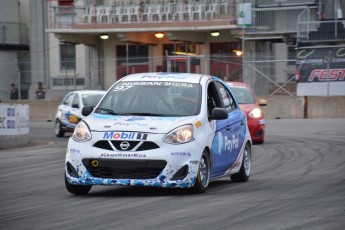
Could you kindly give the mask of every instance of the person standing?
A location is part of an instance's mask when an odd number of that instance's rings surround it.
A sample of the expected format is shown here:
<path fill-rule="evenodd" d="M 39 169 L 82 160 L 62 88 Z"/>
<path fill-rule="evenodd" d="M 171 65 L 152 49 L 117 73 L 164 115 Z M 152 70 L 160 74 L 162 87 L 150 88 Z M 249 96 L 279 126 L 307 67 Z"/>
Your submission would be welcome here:
<path fill-rule="evenodd" d="M 45 99 L 45 94 L 46 96 L 47 90 L 43 87 L 43 83 L 42 82 L 38 82 L 38 86 L 36 92 L 35 91 L 36 97 L 36 99 Z"/>
<path fill-rule="evenodd" d="M 17 100 L 19 99 L 19 95 L 18 90 L 15 84 L 13 82 L 11 85 L 10 95 L 10 99 L 13 100 Z"/>

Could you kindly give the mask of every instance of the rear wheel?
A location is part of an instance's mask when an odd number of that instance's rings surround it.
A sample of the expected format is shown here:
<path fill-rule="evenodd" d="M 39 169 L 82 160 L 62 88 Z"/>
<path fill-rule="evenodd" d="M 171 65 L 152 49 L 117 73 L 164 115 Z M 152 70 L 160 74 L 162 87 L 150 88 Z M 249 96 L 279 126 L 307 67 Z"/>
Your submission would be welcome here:
<path fill-rule="evenodd" d="M 90 190 L 92 186 L 93 185 L 74 185 L 69 183 L 65 174 L 65 184 L 67 191 L 73 194 L 78 195 L 86 195 Z"/>
<path fill-rule="evenodd" d="M 63 131 L 61 127 L 61 123 L 58 121 L 56 121 L 55 126 L 55 135 L 58 137 L 63 137 L 65 132 Z"/>
<path fill-rule="evenodd" d="M 248 181 L 251 171 L 251 147 L 249 143 L 247 143 L 244 150 L 243 158 L 240 170 L 239 172 L 230 176 L 232 181 L 237 182 L 244 182 Z"/>
<path fill-rule="evenodd" d="M 199 166 L 196 183 L 192 189 L 194 193 L 201 193 L 205 192 L 209 184 L 210 180 L 210 159 L 207 151 L 205 150 L 204 150 L 200 161 Z"/>

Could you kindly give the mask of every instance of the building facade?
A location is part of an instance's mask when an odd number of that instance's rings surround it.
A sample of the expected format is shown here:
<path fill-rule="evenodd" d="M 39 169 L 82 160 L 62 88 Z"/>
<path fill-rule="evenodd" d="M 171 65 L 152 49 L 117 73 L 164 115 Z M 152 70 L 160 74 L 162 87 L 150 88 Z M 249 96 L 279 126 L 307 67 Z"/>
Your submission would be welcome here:
<path fill-rule="evenodd" d="M 0 1 L 0 79 L 1 82 L 0 87 L 0 99 L 10 99 L 10 94 L 11 84 L 15 84 L 19 92 L 19 98 L 27 99 L 30 85 L 30 54 L 29 49 L 28 28 L 27 24 L 28 20 L 28 1 L 17 1 Z"/>
<path fill-rule="evenodd" d="M 258 95 L 297 95 L 296 80 L 296 56 L 298 52 L 311 47 L 344 47 L 345 41 L 342 33 L 345 24 L 342 15 L 345 5 L 344 1 L 334 0 L 157 0 L 32 0 L 30 6 L 30 33 L 32 38 L 30 42 L 32 63 L 30 97 L 33 98 L 33 91 L 36 83 L 41 80 L 48 88 L 47 98 L 60 99 L 68 92 L 75 89 L 107 89 L 117 80 L 127 74 L 148 71 L 191 72 L 214 75 L 227 80 L 243 81 L 249 83 L 255 90 Z M 329 37 L 320 36 L 322 33 L 332 34 Z"/>

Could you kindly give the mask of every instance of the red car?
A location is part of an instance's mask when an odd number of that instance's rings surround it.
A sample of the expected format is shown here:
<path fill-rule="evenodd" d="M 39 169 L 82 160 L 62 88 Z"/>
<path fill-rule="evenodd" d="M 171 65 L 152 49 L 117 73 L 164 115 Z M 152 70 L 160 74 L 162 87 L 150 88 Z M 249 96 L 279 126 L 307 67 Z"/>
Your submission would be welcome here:
<path fill-rule="evenodd" d="M 248 127 L 252 138 L 253 143 L 260 144 L 264 143 L 265 133 L 265 119 L 263 111 L 260 108 L 260 106 L 266 106 L 268 102 L 264 99 L 258 100 L 252 88 L 248 84 L 241 82 L 227 82 L 233 92 L 240 107 L 246 114 L 248 123 Z"/>

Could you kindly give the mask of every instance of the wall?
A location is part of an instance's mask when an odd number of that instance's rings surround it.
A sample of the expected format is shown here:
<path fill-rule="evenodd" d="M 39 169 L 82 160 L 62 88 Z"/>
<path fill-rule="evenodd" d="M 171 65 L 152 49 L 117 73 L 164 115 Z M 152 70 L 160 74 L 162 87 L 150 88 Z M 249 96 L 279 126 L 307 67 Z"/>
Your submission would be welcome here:
<path fill-rule="evenodd" d="M 319 97 L 310 97 L 288 96 L 270 96 L 266 98 L 268 102 L 267 106 L 262 107 L 267 119 L 292 119 L 315 118 L 345 118 L 345 96 Z M 28 104 L 30 109 L 29 119 L 31 122 L 42 121 L 54 121 L 57 108 L 61 101 L 59 100 L 47 100 L 17 100 L 19 101 L 2 100 L 3 103 Z"/>
<path fill-rule="evenodd" d="M 44 100 L 18 100 L 14 101 L 8 100 L 1 100 L 1 103 L 16 104 L 28 104 L 29 106 L 29 120 L 30 122 L 43 121 L 54 121 L 54 118 L 57 111 L 58 106 L 61 102 L 61 100 L 52 100 L 46 99 Z"/>

